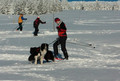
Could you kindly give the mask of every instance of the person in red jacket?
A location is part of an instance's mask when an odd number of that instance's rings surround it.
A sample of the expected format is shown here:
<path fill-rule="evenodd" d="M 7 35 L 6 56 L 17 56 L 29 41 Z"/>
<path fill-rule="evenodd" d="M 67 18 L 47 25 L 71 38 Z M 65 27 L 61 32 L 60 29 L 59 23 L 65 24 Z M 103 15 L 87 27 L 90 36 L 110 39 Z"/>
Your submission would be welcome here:
<path fill-rule="evenodd" d="M 57 41 L 53 44 L 53 48 L 55 57 L 55 59 L 59 60 L 61 58 L 58 58 L 58 45 L 61 44 L 61 49 L 63 53 L 65 58 L 64 59 L 68 60 L 68 56 L 69 57 L 66 49 L 66 45 L 67 35 L 66 30 L 67 32 L 66 24 L 65 26 L 64 22 L 62 22 L 59 18 L 55 18 L 55 21 L 58 26 L 56 27 L 58 31 L 58 36 Z"/>
<path fill-rule="evenodd" d="M 40 19 L 40 17 L 36 17 L 38 18 L 34 21 L 33 25 L 35 29 L 34 34 L 34 36 L 37 36 L 39 30 L 38 27 L 40 23 L 42 24 L 46 24 L 46 22 L 42 22 Z"/>

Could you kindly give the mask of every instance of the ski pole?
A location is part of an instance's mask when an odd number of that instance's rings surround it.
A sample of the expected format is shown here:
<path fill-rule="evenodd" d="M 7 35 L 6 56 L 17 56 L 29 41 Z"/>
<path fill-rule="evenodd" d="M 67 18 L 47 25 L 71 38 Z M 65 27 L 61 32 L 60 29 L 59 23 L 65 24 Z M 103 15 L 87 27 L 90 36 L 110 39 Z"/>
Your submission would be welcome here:
<path fill-rule="evenodd" d="M 95 48 L 92 44 L 87 44 L 89 43 L 85 44 L 82 44 L 74 42 L 67 41 L 67 43 L 74 44 L 74 45 L 78 45 L 82 46 Z"/>
<path fill-rule="evenodd" d="M 13 28 L 12 32 L 13 31 L 19 27 L 17 26 L 14 28 Z"/>

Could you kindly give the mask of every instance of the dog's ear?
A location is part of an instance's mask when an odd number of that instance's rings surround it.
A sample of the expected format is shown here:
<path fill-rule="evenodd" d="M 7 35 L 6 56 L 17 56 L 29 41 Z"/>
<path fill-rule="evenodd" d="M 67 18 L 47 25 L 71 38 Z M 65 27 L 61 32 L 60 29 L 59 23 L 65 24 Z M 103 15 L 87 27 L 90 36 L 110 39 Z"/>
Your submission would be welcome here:
<path fill-rule="evenodd" d="M 46 43 L 47 50 L 48 52 L 49 47 L 48 43 L 47 45 Z"/>
<path fill-rule="evenodd" d="M 45 48 L 45 44 L 42 44 L 40 49 L 43 51 Z"/>
<path fill-rule="evenodd" d="M 46 48 L 47 51 L 49 49 L 49 45 L 47 43 L 43 43 L 41 46 L 41 49 L 42 51 Z"/>

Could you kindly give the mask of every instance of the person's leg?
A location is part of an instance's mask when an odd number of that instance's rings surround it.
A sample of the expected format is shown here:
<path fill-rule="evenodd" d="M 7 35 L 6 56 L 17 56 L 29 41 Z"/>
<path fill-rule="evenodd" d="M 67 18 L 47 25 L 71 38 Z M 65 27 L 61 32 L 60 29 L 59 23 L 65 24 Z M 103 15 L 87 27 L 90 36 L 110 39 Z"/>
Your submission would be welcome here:
<path fill-rule="evenodd" d="M 37 36 L 38 32 L 39 31 L 37 27 L 35 29 L 34 36 Z"/>
<path fill-rule="evenodd" d="M 16 31 L 20 29 L 19 26 Z"/>
<path fill-rule="evenodd" d="M 66 60 L 68 60 L 68 56 L 69 58 L 66 48 L 66 43 L 67 37 L 63 37 L 61 40 L 61 49 L 63 53 Z"/>
<path fill-rule="evenodd" d="M 56 59 L 58 54 L 58 49 L 59 41 L 58 39 L 53 45 L 54 55 Z"/>
<path fill-rule="evenodd" d="M 19 23 L 20 29 L 21 32 L 23 28 L 22 26 L 22 23 Z"/>
<path fill-rule="evenodd" d="M 37 29 L 35 27 L 34 35 L 37 35 L 37 32 L 36 34 Z"/>
<path fill-rule="evenodd" d="M 37 31 L 36 29 L 37 32 L 37 36 L 38 35 L 39 29 L 37 27 Z"/>
<path fill-rule="evenodd" d="M 19 22 L 19 27 L 16 29 L 19 30 L 21 25 Z"/>

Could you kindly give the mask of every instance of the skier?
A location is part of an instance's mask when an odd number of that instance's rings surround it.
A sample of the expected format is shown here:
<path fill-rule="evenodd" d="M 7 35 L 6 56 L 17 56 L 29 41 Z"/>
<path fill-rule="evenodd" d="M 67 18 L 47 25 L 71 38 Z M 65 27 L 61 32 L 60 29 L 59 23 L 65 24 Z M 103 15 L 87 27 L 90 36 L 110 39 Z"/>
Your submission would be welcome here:
<path fill-rule="evenodd" d="M 39 30 L 38 27 L 40 23 L 42 24 L 46 24 L 46 22 L 42 22 L 40 19 L 40 17 L 36 17 L 38 18 L 34 21 L 33 25 L 35 29 L 34 34 L 34 36 L 37 36 Z"/>
<path fill-rule="evenodd" d="M 18 31 L 20 29 L 21 32 L 23 28 L 22 24 L 23 22 L 23 20 L 27 20 L 27 18 L 24 18 L 22 13 L 21 15 L 20 13 L 19 19 L 18 17 L 18 21 L 19 27 L 15 30 Z"/>
<path fill-rule="evenodd" d="M 58 31 L 58 36 L 59 36 L 56 41 L 53 45 L 53 48 L 56 61 L 57 60 L 61 60 L 61 59 L 57 57 L 58 53 L 58 45 L 61 44 L 61 49 L 63 53 L 65 58 L 64 59 L 68 60 L 68 56 L 69 58 L 66 48 L 66 44 L 67 36 L 66 31 L 67 29 L 65 23 L 64 25 L 64 21 L 63 23 L 59 18 L 55 18 L 55 21 L 58 26 L 56 27 Z"/>

